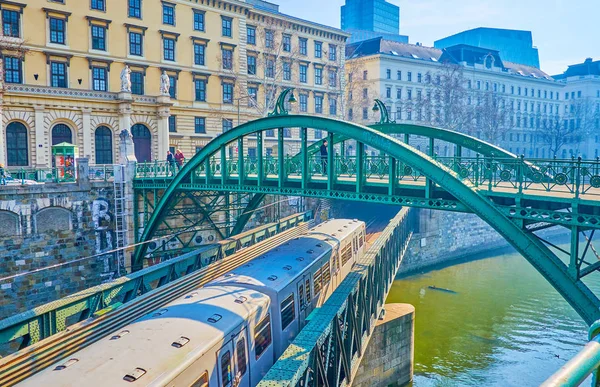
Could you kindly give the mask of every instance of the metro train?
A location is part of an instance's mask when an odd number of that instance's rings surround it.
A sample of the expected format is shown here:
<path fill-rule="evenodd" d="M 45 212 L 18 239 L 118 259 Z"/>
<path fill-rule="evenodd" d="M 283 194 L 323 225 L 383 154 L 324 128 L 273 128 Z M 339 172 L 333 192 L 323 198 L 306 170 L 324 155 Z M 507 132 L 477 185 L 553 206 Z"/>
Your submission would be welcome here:
<path fill-rule="evenodd" d="M 257 385 L 271 367 L 307 322 L 312 311 L 321 306 L 343 280 L 364 252 L 366 227 L 364 222 L 356 220 L 333 219 L 314 227 L 305 234 L 277 247 L 176 300 L 156 310 L 63 360 L 41 371 L 18 385 L 23 386 L 141 386 L 244 387 Z"/>

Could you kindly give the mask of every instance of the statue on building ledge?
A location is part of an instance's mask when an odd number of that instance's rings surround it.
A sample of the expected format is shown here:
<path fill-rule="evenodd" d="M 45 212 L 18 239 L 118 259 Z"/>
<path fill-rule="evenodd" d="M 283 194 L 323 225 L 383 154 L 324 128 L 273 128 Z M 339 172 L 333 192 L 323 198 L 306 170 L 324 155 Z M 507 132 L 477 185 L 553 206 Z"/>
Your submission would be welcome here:
<path fill-rule="evenodd" d="M 160 91 L 161 95 L 166 95 L 166 96 L 170 95 L 170 81 L 169 77 L 166 72 L 167 71 L 163 71 L 163 72 L 160 79 Z"/>
<path fill-rule="evenodd" d="M 130 77 L 131 71 L 128 65 L 125 65 L 125 67 L 121 72 L 120 76 L 121 82 L 121 91 L 124 92 L 131 92 L 131 82 Z"/>

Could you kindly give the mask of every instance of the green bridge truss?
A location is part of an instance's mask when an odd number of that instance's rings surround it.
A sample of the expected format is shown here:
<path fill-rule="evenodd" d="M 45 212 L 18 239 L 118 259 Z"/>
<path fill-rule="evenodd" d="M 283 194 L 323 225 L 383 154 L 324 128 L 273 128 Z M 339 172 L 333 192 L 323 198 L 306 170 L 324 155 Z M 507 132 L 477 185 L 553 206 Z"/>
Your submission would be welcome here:
<path fill-rule="evenodd" d="M 589 324 L 600 318 L 600 301 L 581 279 L 600 269 L 600 258 L 587 258 L 595 231 L 600 225 L 600 166 L 599 161 L 567 160 L 526 160 L 477 139 L 450 131 L 427 127 L 382 122 L 372 127 L 327 118 L 288 114 L 283 111 L 276 115 L 246 123 L 224 133 L 209 143 L 173 176 L 169 176 L 168 166 L 160 163 L 139 164 L 134 185 L 138 192 L 147 190 L 162 191 L 162 196 L 153 203 L 152 214 L 145 222 L 138 240 L 147 241 L 153 238 L 160 224 L 164 224 L 174 201 L 190 193 L 207 192 L 221 194 L 242 193 L 248 195 L 241 217 L 227 229 L 232 234 L 240 232 L 253 210 L 259 207 L 264 195 L 289 195 L 397 204 L 401 206 L 474 213 L 495 229 L 539 271 Z M 563 250 L 537 236 L 534 232 L 555 226 L 563 226 L 571 231 L 570 250 Z M 284 128 L 301 128 L 300 154 L 293 156 L 284 156 Z M 323 160 L 316 152 L 320 144 L 308 144 L 308 130 L 322 130 L 328 132 L 328 156 Z M 264 157 L 264 135 L 267 130 L 277 130 L 278 157 Z M 434 145 L 441 141 L 455 146 L 454 157 L 438 157 L 433 153 Z M 407 144 L 410 136 L 418 136 L 428 142 L 429 155 Z M 143 243 L 134 253 L 134 268 L 140 268 L 148 246 Z M 256 157 L 249 157 L 243 149 L 249 139 L 257 143 Z M 355 145 L 356 155 L 334 152 L 350 143 Z M 227 146 L 238 147 L 238 157 L 227 157 Z M 365 145 L 380 152 L 379 156 L 365 156 Z M 568 257 L 565 263 L 547 245 L 557 248 Z M 462 157 L 462 148 L 471 150 L 475 157 Z"/>

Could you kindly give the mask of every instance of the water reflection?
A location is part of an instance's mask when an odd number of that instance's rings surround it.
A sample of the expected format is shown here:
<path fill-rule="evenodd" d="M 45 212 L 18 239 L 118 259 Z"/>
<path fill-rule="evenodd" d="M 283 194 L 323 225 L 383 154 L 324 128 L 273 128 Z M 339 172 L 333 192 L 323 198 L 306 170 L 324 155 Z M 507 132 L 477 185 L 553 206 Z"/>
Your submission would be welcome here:
<path fill-rule="evenodd" d="M 517 253 L 509 252 L 502 255 L 461 264 L 398 280 L 394 284 L 386 302 L 403 302 L 413 304 L 416 309 L 415 334 L 415 387 L 438 386 L 537 386 L 580 350 L 586 341 L 587 327 L 576 313 L 539 273 Z M 595 279 L 587 282 L 592 287 L 600 290 L 600 282 Z M 451 290 L 457 293 L 430 288 L 430 286 Z"/>

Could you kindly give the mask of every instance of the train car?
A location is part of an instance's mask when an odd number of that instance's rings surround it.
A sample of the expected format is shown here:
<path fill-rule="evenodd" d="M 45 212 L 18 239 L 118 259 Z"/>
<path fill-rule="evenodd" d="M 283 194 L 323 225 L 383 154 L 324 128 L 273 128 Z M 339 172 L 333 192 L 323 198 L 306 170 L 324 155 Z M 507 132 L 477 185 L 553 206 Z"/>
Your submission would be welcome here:
<path fill-rule="evenodd" d="M 120 330 L 40 372 L 20 384 L 24 386 L 143 386 L 246 387 L 255 386 L 259 382 L 303 326 L 309 313 L 325 301 L 347 274 L 364 249 L 365 223 L 354 220 L 331 220 L 312 229 L 307 233 L 271 250 L 265 254 L 137 320 Z"/>

